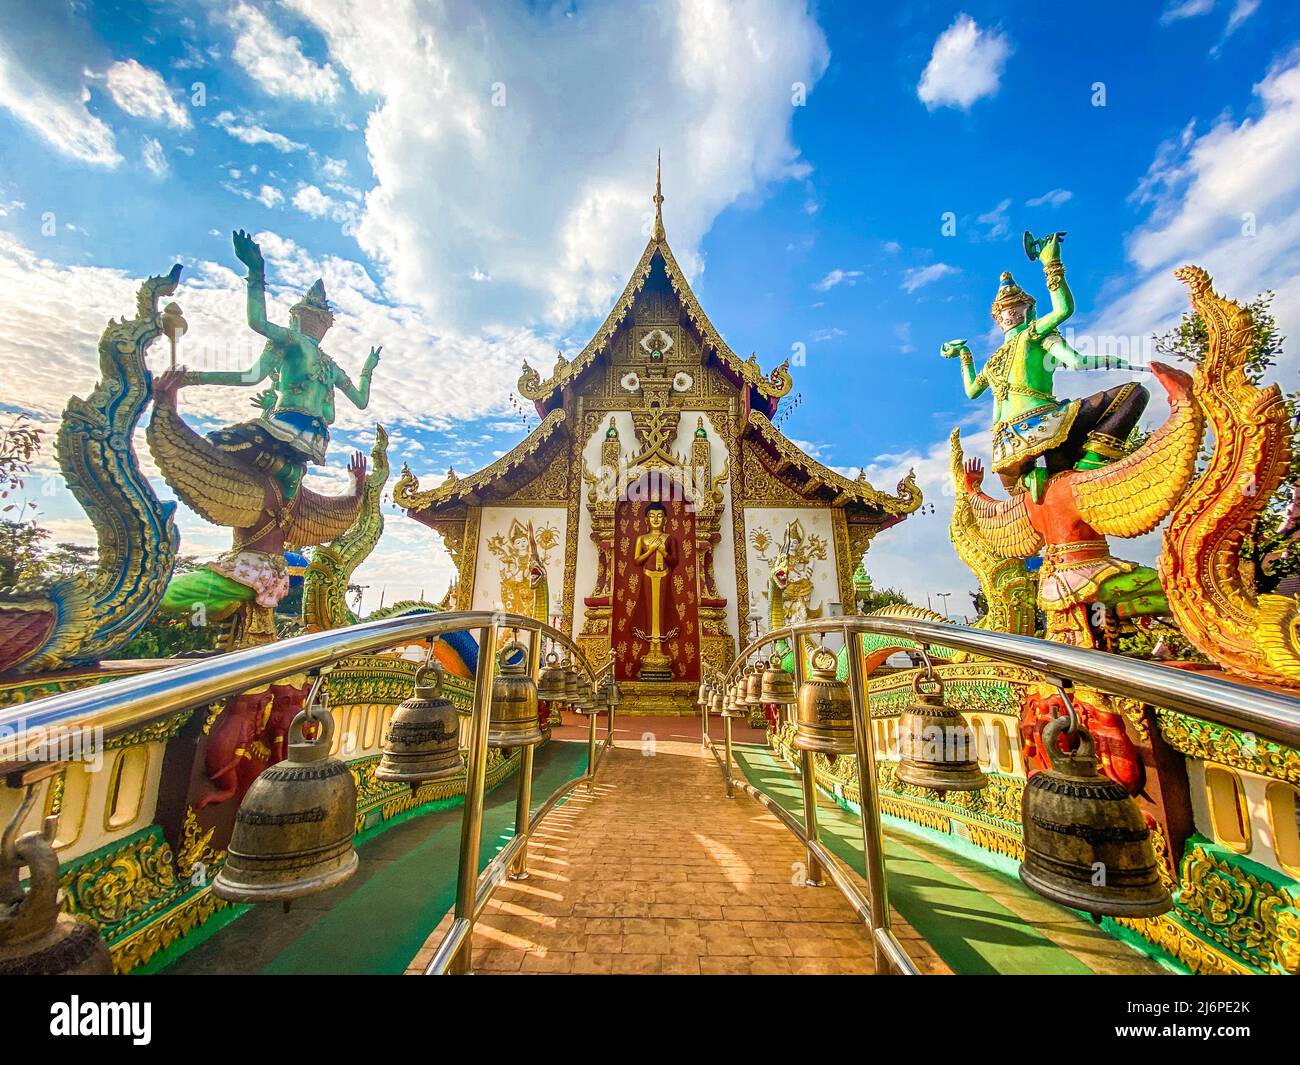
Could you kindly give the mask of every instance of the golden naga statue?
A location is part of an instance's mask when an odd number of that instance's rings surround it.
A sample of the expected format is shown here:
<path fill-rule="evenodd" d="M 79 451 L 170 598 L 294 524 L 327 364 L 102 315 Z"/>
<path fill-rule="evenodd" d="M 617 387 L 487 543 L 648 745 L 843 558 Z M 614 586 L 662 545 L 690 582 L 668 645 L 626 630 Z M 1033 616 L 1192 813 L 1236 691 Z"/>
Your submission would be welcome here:
<path fill-rule="evenodd" d="M 1252 566 L 1242 560 L 1242 546 L 1289 469 L 1291 429 L 1280 389 L 1276 383 L 1262 388 L 1250 383 L 1245 372 L 1253 325 L 1250 310 L 1213 292 L 1210 275 L 1197 266 L 1184 266 L 1174 275 L 1188 285 L 1193 307 L 1203 320 L 1207 331 L 1206 354 L 1194 377 L 1194 396 L 1214 430 L 1215 450 L 1208 464 L 1174 508 L 1164 535 L 1159 572 L 1173 617 L 1191 644 L 1231 672 L 1257 680 L 1292 686 L 1300 685 L 1300 605 L 1294 597 L 1256 593 Z"/>
<path fill-rule="evenodd" d="M 971 494 L 967 491 L 964 469 L 964 456 L 959 429 L 953 428 L 950 437 L 950 469 L 955 497 L 949 532 L 958 557 L 975 573 L 985 598 L 988 612 L 974 624 L 976 628 L 1032 636 L 1036 628 L 1036 612 L 1037 576 L 1027 571 L 1024 558 L 1004 555 L 993 537 L 983 532 L 971 504 Z"/>

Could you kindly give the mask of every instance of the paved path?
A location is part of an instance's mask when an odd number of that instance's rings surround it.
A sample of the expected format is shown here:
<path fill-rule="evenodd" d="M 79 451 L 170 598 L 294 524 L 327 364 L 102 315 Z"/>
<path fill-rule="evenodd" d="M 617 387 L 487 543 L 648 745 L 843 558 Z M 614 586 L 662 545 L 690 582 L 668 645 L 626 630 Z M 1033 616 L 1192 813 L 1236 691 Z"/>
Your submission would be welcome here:
<path fill-rule="evenodd" d="M 743 793 L 726 800 L 717 763 L 701 748 L 694 719 L 620 718 L 616 747 L 606 755 L 592 795 L 582 789 L 547 817 L 531 845 L 530 880 L 501 885 L 476 927 L 473 966 L 482 973 L 842 974 L 872 972 L 872 950 L 865 928 L 835 887 L 809 888 L 802 885 L 803 848 L 779 821 Z M 917 935 L 901 922 L 895 928 L 906 947 L 928 972 L 950 971 Z M 412 961 L 412 970 L 423 968 L 449 917 Z"/>

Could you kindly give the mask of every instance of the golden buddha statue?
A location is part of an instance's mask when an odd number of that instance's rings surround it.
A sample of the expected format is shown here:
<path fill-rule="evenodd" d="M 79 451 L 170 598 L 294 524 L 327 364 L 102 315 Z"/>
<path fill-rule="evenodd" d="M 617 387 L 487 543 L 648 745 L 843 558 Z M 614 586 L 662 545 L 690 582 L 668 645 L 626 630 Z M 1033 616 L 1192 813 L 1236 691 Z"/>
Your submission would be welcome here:
<path fill-rule="evenodd" d="M 641 680 L 672 680 L 673 674 L 670 658 L 664 653 L 663 644 L 677 635 L 678 627 L 672 622 L 676 617 L 671 575 L 678 563 L 678 546 L 676 540 L 666 529 L 667 511 L 661 502 L 651 502 L 646 507 L 644 515 L 649 530 L 636 538 L 632 562 L 642 567 L 643 577 L 633 618 L 633 635 L 649 644 L 649 649 L 642 658 L 639 676 Z"/>

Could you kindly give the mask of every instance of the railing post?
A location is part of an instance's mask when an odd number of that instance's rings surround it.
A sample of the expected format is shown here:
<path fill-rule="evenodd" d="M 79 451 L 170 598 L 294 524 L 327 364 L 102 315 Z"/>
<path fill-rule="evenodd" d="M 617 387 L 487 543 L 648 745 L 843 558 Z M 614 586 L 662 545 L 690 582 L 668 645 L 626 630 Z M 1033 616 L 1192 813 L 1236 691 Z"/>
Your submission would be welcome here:
<path fill-rule="evenodd" d="M 597 742 L 596 738 L 598 713 L 593 710 L 587 714 L 589 721 L 588 753 L 587 781 L 586 786 L 589 793 L 594 792 L 594 774 L 596 770 L 597 758 Z"/>
<path fill-rule="evenodd" d="M 608 725 L 607 738 L 607 746 L 610 750 L 614 749 L 614 738 L 616 706 L 611 703 L 608 709 L 608 714 L 607 721 Z M 613 670 L 611 668 L 610 675 L 610 683 L 614 684 Z"/>
<path fill-rule="evenodd" d="M 466 781 L 460 846 L 455 917 L 470 924 L 463 945 L 449 966 L 450 973 L 462 975 L 472 972 L 472 951 L 479 859 L 480 855 L 491 699 L 495 671 L 498 628 L 494 623 L 480 630 L 478 662 L 469 734 Z"/>
<path fill-rule="evenodd" d="M 508 875 L 511 880 L 520 881 L 529 878 L 527 869 L 532 786 L 535 748 L 531 745 L 520 748 L 520 763 L 518 769 L 515 827 L 515 835 L 524 839 L 517 857 L 512 863 Z M 527 668 L 529 676 L 535 679 L 540 659 L 541 631 L 532 631 L 530 641 Z"/>
<path fill-rule="evenodd" d="M 805 834 L 809 845 L 819 840 L 817 812 L 814 751 L 801 750 L 801 780 L 803 793 L 805 820 Z M 810 845 L 806 851 L 806 870 L 805 885 L 811 887 L 819 887 L 824 885 L 821 865 Z"/>
<path fill-rule="evenodd" d="M 732 718 L 724 715 L 725 759 L 724 763 L 725 767 L 724 773 L 725 777 L 726 796 L 730 799 L 734 797 L 733 791 L 732 772 L 731 773 L 733 744 L 732 733 Z"/>
<path fill-rule="evenodd" d="M 794 677 L 796 696 L 801 692 L 805 677 L 802 637 L 800 634 L 794 634 L 792 641 L 792 650 L 794 662 Z M 794 723 L 796 718 L 796 704 L 787 704 L 785 709 L 788 723 Z"/>
<path fill-rule="evenodd" d="M 846 631 L 846 653 L 859 781 L 861 818 L 864 847 L 864 870 L 868 886 L 876 972 L 888 971 L 888 963 L 885 955 L 875 938 L 877 929 L 888 930 L 891 922 L 887 889 L 883 830 L 879 805 L 873 734 L 870 727 L 869 703 L 862 666 L 860 636 Z"/>

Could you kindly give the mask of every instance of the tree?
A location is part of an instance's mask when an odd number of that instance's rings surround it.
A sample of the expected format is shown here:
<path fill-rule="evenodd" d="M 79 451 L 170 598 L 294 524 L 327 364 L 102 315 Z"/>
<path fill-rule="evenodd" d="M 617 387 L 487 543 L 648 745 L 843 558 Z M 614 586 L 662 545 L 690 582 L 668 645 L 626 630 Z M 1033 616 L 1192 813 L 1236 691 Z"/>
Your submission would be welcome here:
<path fill-rule="evenodd" d="M 855 595 L 859 614 L 868 614 L 874 611 L 890 605 L 912 605 L 906 595 L 896 589 L 876 589 L 870 576 L 866 576 L 865 581 L 860 582 L 856 590 Z"/>
<path fill-rule="evenodd" d="M 23 488 L 25 476 L 30 473 L 31 465 L 39 449 L 42 430 L 32 426 L 26 414 L 16 413 L 6 426 L 0 427 L 0 499 L 8 500 L 12 493 Z M 15 505 L 9 501 L 0 510 L 4 512 L 11 512 Z"/>
<path fill-rule="evenodd" d="M 1253 530 L 1242 545 L 1242 560 L 1254 567 L 1256 588 L 1261 592 L 1273 592 L 1283 579 L 1300 573 L 1300 461 L 1300 391 L 1285 393 L 1284 402 L 1292 424 L 1291 461 L 1286 478 L 1264 507 Z M 1267 291 L 1256 297 L 1248 306 L 1252 319 L 1251 342 L 1245 368 L 1246 378 L 1257 387 L 1268 378 L 1282 354 L 1285 339 L 1279 332 L 1272 309 L 1275 292 Z M 1202 318 L 1196 312 L 1186 312 L 1177 327 L 1155 339 L 1156 351 L 1166 357 L 1199 365 L 1203 362 L 1209 333 Z M 1202 454 L 1202 466 L 1208 459 L 1208 454 Z"/>

